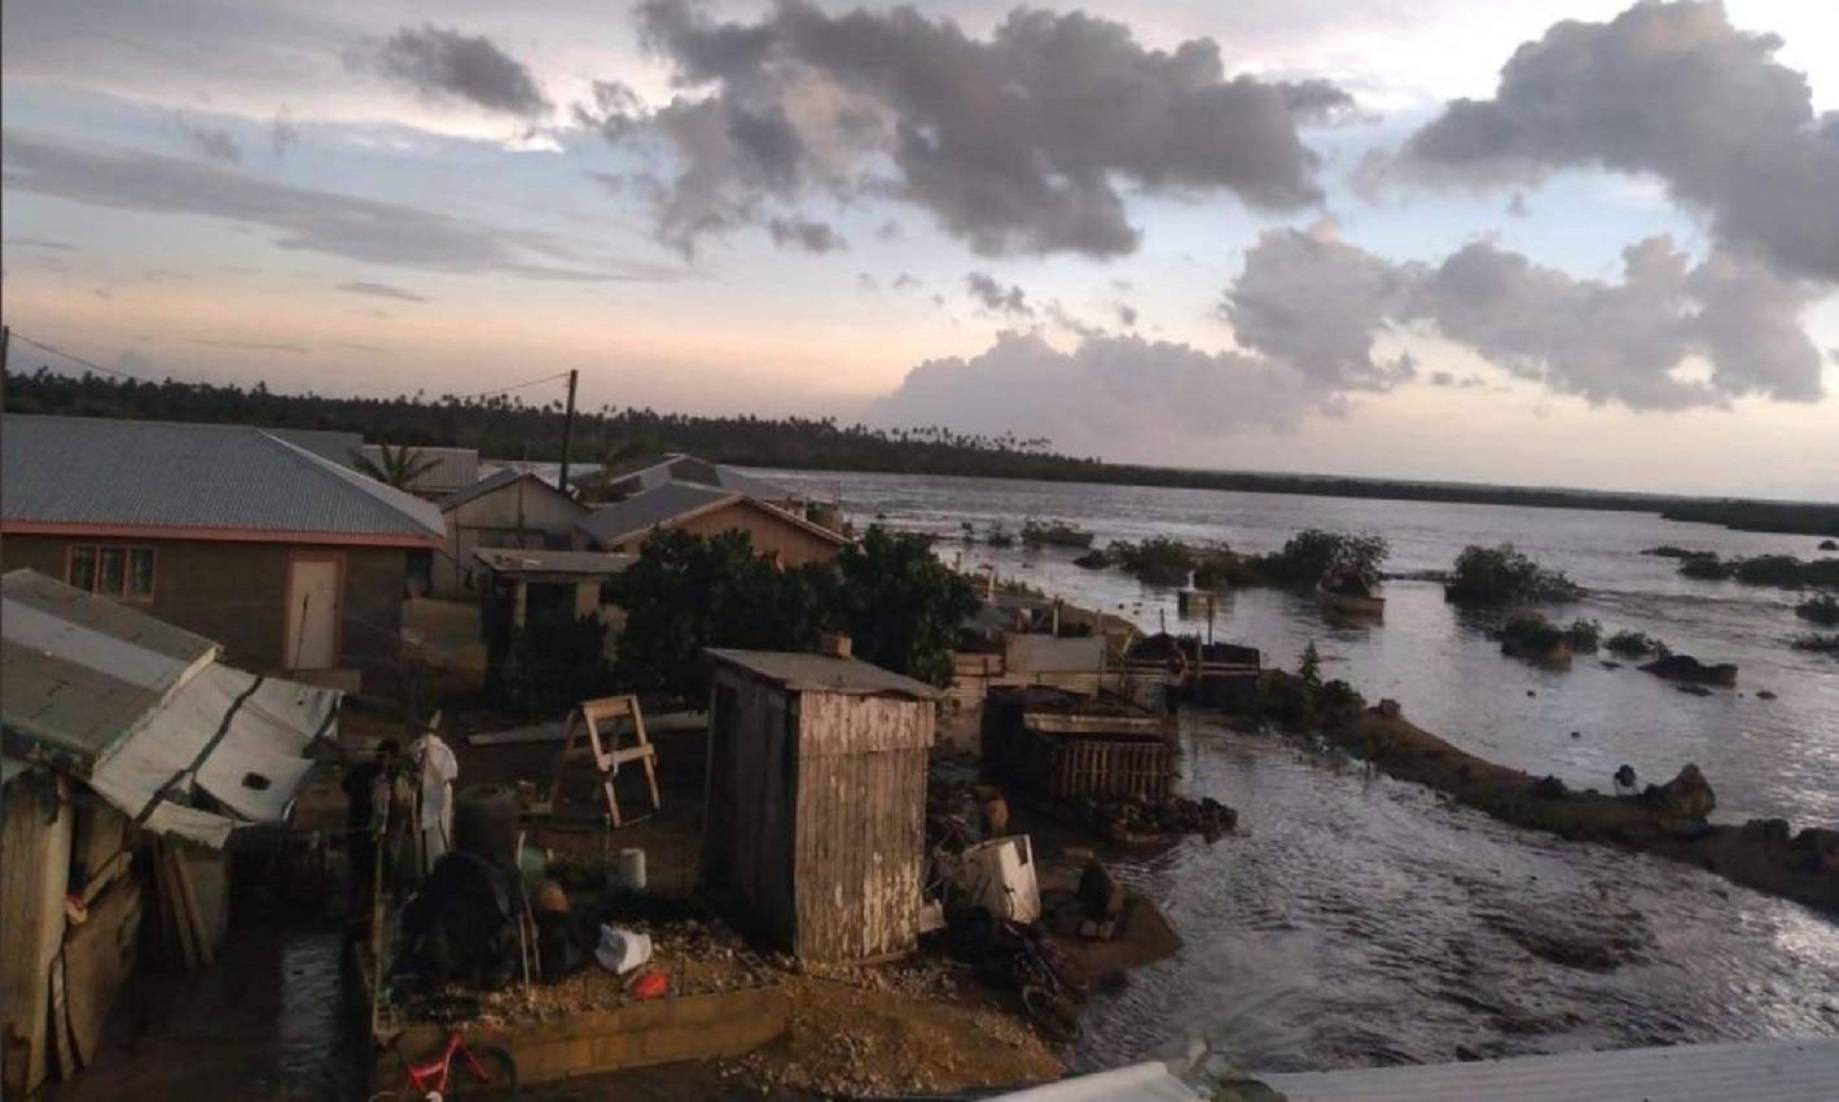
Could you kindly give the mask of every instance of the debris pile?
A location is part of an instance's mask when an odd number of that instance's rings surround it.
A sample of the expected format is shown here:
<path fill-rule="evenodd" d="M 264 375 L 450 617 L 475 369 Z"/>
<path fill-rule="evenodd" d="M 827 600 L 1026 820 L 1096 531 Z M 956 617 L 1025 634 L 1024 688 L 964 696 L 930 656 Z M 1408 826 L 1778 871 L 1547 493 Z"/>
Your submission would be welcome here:
<path fill-rule="evenodd" d="M 1122 842 L 1155 842 L 1182 835 L 1198 834 L 1210 842 L 1236 828 L 1237 814 L 1232 808 L 1206 796 L 1198 800 L 1172 794 L 1159 797 L 1130 796 L 1112 797 L 1088 797 L 1067 801 L 1067 808 L 1073 818 L 1086 824 L 1112 840 Z"/>

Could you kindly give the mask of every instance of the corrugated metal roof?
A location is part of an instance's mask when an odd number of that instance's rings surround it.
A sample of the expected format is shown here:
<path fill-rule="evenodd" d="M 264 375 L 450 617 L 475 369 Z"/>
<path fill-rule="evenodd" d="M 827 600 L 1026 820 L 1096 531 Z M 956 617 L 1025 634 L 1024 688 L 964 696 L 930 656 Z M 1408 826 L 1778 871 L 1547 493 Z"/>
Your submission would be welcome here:
<path fill-rule="evenodd" d="M 411 482 L 409 489 L 419 493 L 442 494 L 467 487 L 479 481 L 479 458 L 476 449 L 467 448 L 407 445 L 408 449 L 419 462 L 432 461 L 432 465 Z M 358 452 L 374 463 L 381 462 L 382 444 L 360 444 Z M 394 450 L 398 446 L 388 445 Z"/>
<path fill-rule="evenodd" d="M 347 467 L 352 466 L 363 445 L 362 435 L 358 433 L 327 430 L 267 427 L 259 426 L 268 433 L 329 461 Z"/>
<path fill-rule="evenodd" d="M 1525 1057 L 1491 1061 L 1255 1076 L 1293 1102 L 1378 1102 L 1403 1098 L 1416 1102 L 1583 1102 L 1730 1102 L 1830 1102 L 1839 1097 L 1839 1038 L 1778 1042 L 1694 1045 Z"/>
<path fill-rule="evenodd" d="M 659 459 L 638 461 L 614 472 L 605 479 L 605 490 L 611 494 L 636 494 L 674 483 L 685 483 L 722 489 L 767 501 L 786 501 L 790 496 L 784 488 L 729 467 L 683 453 L 670 453 Z M 570 481 L 584 484 L 598 482 L 601 476 L 590 469 Z"/>
<path fill-rule="evenodd" d="M 338 691 L 247 674 L 216 663 L 218 645 L 130 609 L 24 570 L 6 574 L 0 625 L 0 721 L 9 778 L 20 762 L 37 762 L 79 778 L 127 815 L 154 829 L 218 846 L 240 822 L 278 822 L 313 764 L 302 752 L 312 739 L 329 732 L 339 697 Z M 207 793 L 224 814 L 190 806 L 197 792 Z"/>
<path fill-rule="evenodd" d="M 0 424 L 0 518 L 8 522 L 281 532 L 436 541 L 445 535 L 438 507 L 375 481 L 269 433 L 252 427 L 10 414 Z"/>
<path fill-rule="evenodd" d="M 637 556 L 629 554 L 583 551 L 499 549 L 480 549 L 475 552 L 475 558 L 493 571 L 504 574 L 575 574 L 590 577 L 621 573 L 637 561 Z"/>
<path fill-rule="evenodd" d="M 501 468 L 473 484 L 454 491 L 439 502 L 440 510 L 445 513 L 467 503 L 514 484 L 526 477 L 534 479 L 546 486 L 550 485 L 532 474 L 511 468 Z"/>
<path fill-rule="evenodd" d="M 706 653 L 716 661 L 735 666 L 794 691 L 831 692 L 858 695 L 893 694 L 926 700 L 937 699 L 941 694 L 936 687 L 859 660 L 843 659 L 809 653 L 710 648 Z"/>
<path fill-rule="evenodd" d="M 598 507 L 579 522 L 577 527 L 603 545 L 614 545 L 687 514 L 742 498 L 737 494 L 718 489 L 686 483 L 669 483 L 618 502 Z"/>

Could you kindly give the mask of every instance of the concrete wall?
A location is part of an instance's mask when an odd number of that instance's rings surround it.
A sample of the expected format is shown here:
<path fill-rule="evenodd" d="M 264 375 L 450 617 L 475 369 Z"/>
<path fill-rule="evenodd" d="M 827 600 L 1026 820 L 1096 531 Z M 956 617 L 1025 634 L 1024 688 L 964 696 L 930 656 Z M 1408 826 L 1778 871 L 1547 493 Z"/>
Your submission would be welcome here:
<path fill-rule="evenodd" d="M 834 561 L 841 552 L 838 544 L 792 522 L 742 500 L 669 526 L 706 537 L 736 530 L 748 532 L 756 552 L 789 567 Z M 646 538 L 642 534 L 613 549 L 637 554 Z"/>
<path fill-rule="evenodd" d="M 575 525 L 588 509 L 535 478 L 525 478 L 446 512 L 447 544 L 435 563 L 432 595 L 449 599 L 478 598 L 477 575 L 473 589 L 466 588 L 467 573 L 475 569 L 474 552 L 483 548 L 518 547 L 534 550 L 554 546 L 573 547 L 575 540 Z"/>
<path fill-rule="evenodd" d="M 67 550 L 72 543 L 102 543 L 154 547 L 156 554 L 153 599 L 128 603 L 154 616 L 223 644 L 229 664 L 257 670 L 277 670 L 284 660 L 290 556 L 299 553 L 336 555 L 344 563 L 339 664 L 368 671 L 392 670 L 399 652 L 402 600 L 408 552 L 399 549 L 192 541 L 103 541 L 44 536 L 8 535 L 0 549 L 4 569 L 30 568 L 58 580 L 67 580 Z"/>

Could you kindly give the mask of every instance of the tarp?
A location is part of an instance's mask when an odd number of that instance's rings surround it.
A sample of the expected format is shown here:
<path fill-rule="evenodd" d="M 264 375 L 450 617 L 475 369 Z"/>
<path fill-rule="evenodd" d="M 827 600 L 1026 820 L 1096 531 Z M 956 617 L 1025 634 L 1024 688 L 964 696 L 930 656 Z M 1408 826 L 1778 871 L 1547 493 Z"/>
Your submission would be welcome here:
<path fill-rule="evenodd" d="M 151 829 L 175 833 L 209 845 L 221 846 L 230 829 L 240 822 L 281 822 L 314 763 L 301 754 L 314 738 L 330 732 L 339 694 L 334 690 L 253 675 L 214 663 L 200 671 L 150 714 L 87 778 L 91 787 L 134 820 Z M 215 814 L 192 807 L 201 791 L 227 813 Z"/>

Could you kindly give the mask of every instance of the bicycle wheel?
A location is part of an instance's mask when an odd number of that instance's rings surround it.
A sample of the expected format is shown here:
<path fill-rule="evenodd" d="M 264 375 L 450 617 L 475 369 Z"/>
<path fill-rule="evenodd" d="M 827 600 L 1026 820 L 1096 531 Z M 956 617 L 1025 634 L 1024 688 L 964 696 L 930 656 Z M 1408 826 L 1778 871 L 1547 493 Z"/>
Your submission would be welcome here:
<path fill-rule="evenodd" d="M 1050 1039 L 1062 1043 L 1069 1043 L 1077 1039 L 1080 1033 L 1079 1012 L 1075 1004 L 1045 987 L 1031 984 L 1023 987 L 1021 994 L 1023 1005 L 1030 1018 Z"/>
<path fill-rule="evenodd" d="M 517 1091 L 517 1069 L 514 1059 L 508 1051 L 495 1046 L 480 1046 L 469 1049 L 473 1058 L 485 1073 L 485 1080 L 481 1079 L 464 1057 L 456 1055 L 450 1072 L 447 1097 L 468 1100 L 506 1100 L 515 1098 Z"/>

